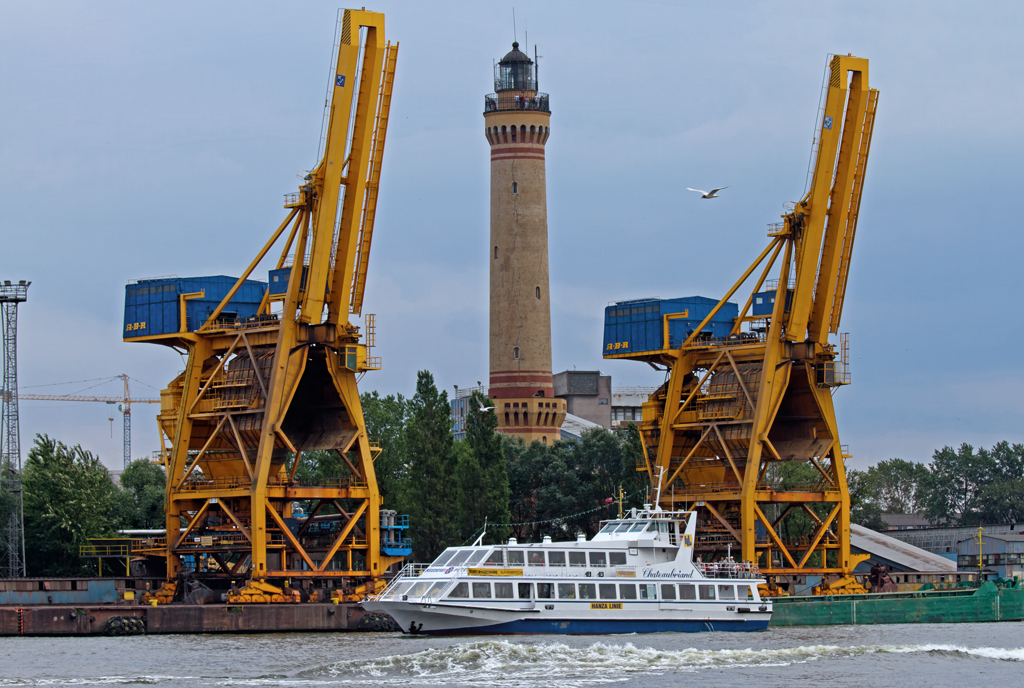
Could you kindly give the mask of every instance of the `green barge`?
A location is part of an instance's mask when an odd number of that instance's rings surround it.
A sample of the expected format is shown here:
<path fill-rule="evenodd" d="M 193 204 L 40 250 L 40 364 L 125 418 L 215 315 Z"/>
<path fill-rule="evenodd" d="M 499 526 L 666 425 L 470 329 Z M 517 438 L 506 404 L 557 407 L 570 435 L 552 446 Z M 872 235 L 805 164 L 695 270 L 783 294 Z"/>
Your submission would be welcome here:
<path fill-rule="evenodd" d="M 862 625 L 908 623 L 969 623 L 995 621 L 1024 621 L 1024 586 L 1019 580 L 1006 587 L 999 587 L 991 581 L 985 581 L 979 587 L 947 590 L 922 590 L 911 592 L 879 593 L 818 596 L 775 597 L 771 626 Z"/>

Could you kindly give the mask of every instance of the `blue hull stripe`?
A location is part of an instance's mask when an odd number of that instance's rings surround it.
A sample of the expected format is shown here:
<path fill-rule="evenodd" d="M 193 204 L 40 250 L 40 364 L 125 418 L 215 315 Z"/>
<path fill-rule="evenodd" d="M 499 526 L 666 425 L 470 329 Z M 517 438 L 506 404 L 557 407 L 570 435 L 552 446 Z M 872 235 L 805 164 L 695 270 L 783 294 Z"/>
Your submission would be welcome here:
<path fill-rule="evenodd" d="M 627 620 L 556 620 L 524 619 L 481 627 L 471 627 L 439 631 L 423 631 L 424 634 L 437 635 L 540 634 L 617 634 L 679 632 L 687 633 L 713 631 L 760 631 L 767 630 L 770 621 L 760 619 L 717 621 Z"/>

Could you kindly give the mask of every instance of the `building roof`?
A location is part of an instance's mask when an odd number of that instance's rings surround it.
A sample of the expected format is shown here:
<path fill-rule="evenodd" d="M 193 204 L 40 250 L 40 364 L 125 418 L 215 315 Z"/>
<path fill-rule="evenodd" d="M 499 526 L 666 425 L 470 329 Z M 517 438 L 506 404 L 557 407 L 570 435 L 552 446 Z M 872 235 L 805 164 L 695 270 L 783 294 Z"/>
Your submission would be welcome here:
<path fill-rule="evenodd" d="M 526 54 L 519 50 L 519 46 L 518 42 L 512 42 L 512 50 L 508 53 L 500 60 L 500 64 L 505 64 L 519 62 L 523 62 L 532 64 L 532 60 Z"/>
<path fill-rule="evenodd" d="M 600 424 L 592 422 L 581 417 L 567 413 L 561 427 L 561 431 L 563 435 L 570 435 L 579 439 L 585 431 L 602 427 Z"/>
<path fill-rule="evenodd" d="M 1006 542 L 1020 542 L 1024 541 L 1024 530 L 1020 533 L 992 533 L 992 534 L 982 531 L 982 537 L 983 539 L 987 538 L 996 539 Z M 968 542 L 974 539 L 972 538 L 967 538 L 956 542 Z"/>
<path fill-rule="evenodd" d="M 939 571 L 956 570 L 957 563 L 939 555 L 924 550 L 897 539 L 855 524 L 851 524 L 850 529 L 852 546 L 862 551 L 891 561 L 912 571 Z"/>
<path fill-rule="evenodd" d="M 931 525 L 928 519 L 918 514 L 894 513 L 888 513 L 881 516 L 882 520 L 891 528 L 906 527 L 927 527 Z"/>

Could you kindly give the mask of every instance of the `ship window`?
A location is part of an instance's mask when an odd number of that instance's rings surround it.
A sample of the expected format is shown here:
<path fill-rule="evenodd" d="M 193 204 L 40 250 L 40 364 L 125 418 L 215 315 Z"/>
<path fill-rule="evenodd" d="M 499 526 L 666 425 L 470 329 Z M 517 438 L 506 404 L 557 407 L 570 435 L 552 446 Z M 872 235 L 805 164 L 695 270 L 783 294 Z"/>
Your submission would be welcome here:
<path fill-rule="evenodd" d="M 569 583 L 568 584 L 560 583 L 557 587 L 559 599 L 575 599 L 575 584 Z"/>
<path fill-rule="evenodd" d="M 426 593 L 425 592 L 424 597 L 437 598 L 441 593 L 448 583 L 448 581 L 443 581 L 434 584 L 432 588 Z"/>
<path fill-rule="evenodd" d="M 573 567 L 582 567 L 586 566 L 586 556 L 585 552 L 569 552 L 569 565 Z"/>
<path fill-rule="evenodd" d="M 525 560 L 524 557 L 524 551 L 520 550 L 508 550 L 508 565 L 523 565 Z"/>
<path fill-rule="evenodd" d="M 633 600 L 637 599 L 636 585 L 632 584 L 619 584 L 619 598 L 625 600 Z"/>
<path fill-rule="evenodd" d="M 528 562 L 530 566 L 541 566 L 541 567 L 545 565 L 545 557 L 543 551 L 528 551 Z"/>
<path fill-rule="evenodd" d="M 599 584 L 599 595 L 600 599 L 616 599 L 615 588 L 615 584 Z"/>
<path fill-rule="evenodd" d="M 601 529 L 600 533 L 609 533 L 614 532 L 615 528 L 617 524 L 615 523 L 608 523 Z"/>
<path fill-rule="evenodd" d="M 639 586 L 640 590 L 640 599 L 645 600 L 653 600 L 657 599 L 657 586 L 654 584 L 642 584 Z"/>
<path fill-rule="evenodd" d="M 511 599 L 514 597 L 513 592 L 513 583 L 494 583 L 494 596 L 498 599 Z"/>
<path fill-rule="evenodd" d="M 413 582 L 404 582 L 406 583 L 401 583 L 387 593 L 386 598 L 400 598 L 413 584 Z"/>
<path fill-rule="evenodd" d="M 640 532 L 644 530 L 648 524 L 643 522 L 639 522 L 632 525 L 630 532 Z"/>
<path fill-rule="evenodd" d="M 419 582 L 414 585 L 412 589 L 408 593 L 409 597 L 423 597 L 431 587 L 431 582 Z"/>
<path fill-rule="evenodd" d="M 718 598 L 721 600 L 731 600 L 735 599 L 735 590 L 734 586 L 730 585 L 718 585 Z"/>
<path fill-rule="evenodd" d="M 625 552 L 609 552 L 609 564 L 612 566 L 621 566 L 626 564 L 626 556 Z"/>
<path fill-rule="evenodd" d="M 629 531 L 630 527 L 635 524 L 633 524 L 628 522 L 620 525 L 616 532 L 620 532 L 624 533 Z"/>
<path fill-rule="evenodd" d="M 449 548 L 444 551 L 433 563 L 432 566 L 441 566 L 445 564 L 455 554 L 456 550 Z"/>
<path fill-rule="evenodd" d="M 486 554 L 487 550 L 482 549 L 477 551 L 474 551 L 472 555 L 466 563 L 467 566 L 475 565 L 481 561 Z"/>
<path fill-rule="evenodd" d="M 452 590 L 447 597 L 450 598 L 464 599 L 469 597 L 469 586 L 467 582 L 459 582 Z"/>
<path fill-rule="evenodd" d="M 669 600 L 676 600 L 676 592 L 675 585 L 671 584 L 662 584 L 661 589 L 662 599 Z"/>
<path fill-rule="evenodd" d="M 491 598 L 491 592 L 490 583 L 481 583 L 473 582 L 472 587 L 473 597 L 479 599 L 487 599 Z"/>
<path fill-rule="evenodd" d="M 501 549 L 494 549 L 491 553 L 487 558 L 484 563 L 486 565 L 495 565 L 499 566 L 503 564 L 503 553 Z"/>
<path fill-rule="evenodd" d="M 588 583 L 584 584 L 580 584 L 579 587 L 580 599 L 597 599 L 596 589 L 596 585 L 592 583 Z"/>
<path fill-rule="evenodd" d="M 606 567 L 606 554 L 603 552 L 590 552 L 589 555 L 590 566 L 595 567 Z"/>
<path fill-rule="evenodd" d="M 553 584 L 549 583 L 537 583 L 537 599 L 549 599 L 553 598 Z"/>
<path fill-rule="evenodd" d="M 519 599 L 529 600 L 533 598 L 532 589 L 532 583 L 518 583 L 518 595 Z"/>
<path fill-rule="evenodd" d="M 472 554 L 472 550 L 459 550 L 453 559 L 448 564 L 452 566 L 457 566 L 461 564 Z"/>
<path fill-rule="evenodd" d="M 751 592 L 750 586 L 746 585 L 737 585 L 737 599 L 744 600 L 742 599 L 753 600 L 754 598 Z"/>
<path fill-rule="evenodd" d="M 657 523 L 658 531 L 662 533 L 667 533 L 669 530 L 669 524 L 666 522 L 661 522 Z"/>
<path fill-rule="evenodd" d="M 549 566 L 558 567 L 564 567 L 566 564 L 565 552 L 548 552 L 548 562 Z"/>
<path fill-rule="evenodd" d="M 715 600 L 715 585 L 699 585 L 699 598 L 702 600 Z"/>
<path fill-rule="evenodd" d="M 696 600 L 695 587 L 693 584 L 679 584 L 680 592 L 680 600 Z"/>

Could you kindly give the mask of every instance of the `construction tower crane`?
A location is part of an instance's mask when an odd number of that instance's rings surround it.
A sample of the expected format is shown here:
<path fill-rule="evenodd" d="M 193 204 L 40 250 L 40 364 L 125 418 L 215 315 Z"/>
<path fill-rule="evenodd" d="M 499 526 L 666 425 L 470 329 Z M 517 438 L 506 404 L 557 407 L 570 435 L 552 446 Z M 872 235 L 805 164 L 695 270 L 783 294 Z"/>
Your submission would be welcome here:
<path fill-rule="evenodd" d="M 842 335 L 838 346 L 828 338 L 839 330 L 879 92 L 869 88 L 867 59 L 848 56 L 833 56 L 827 65 L 824 107 L 819 114 L 809 191 L 778 223 L 769 226 L 767 246 L 721 299 L 642 300 L 612 304 L 606 311 L 605 357 L 639 360 L 668 367 L 667 381 L 643 406 L 641 432 L 646 457 L 641 468 L 655 481 L 663 478 L 662 501 L 695 505 L 706 527 L 695 546 L 706 560 L 740 550 L 743 561 L 756 562 L 767 575 L 849 574 L 866 555 L 850 554 L 848 486 L 832 396 L 838 386 L 849 383 L 847 339 Z M 817 478 L 802 485 L 782 485 L 776 475 L 782 462 L 803 462 Z M 796 513 L 806 513 L 813 523 L 810 537 L 783 538 L 780 524 Z M 730 300 L 760 267 L 755 285 L 741 308 Z"/>
<path fill-rule="evenodd" d="M 125 341 L 158 343 L 188 354 L 186 368 L 161 394 L 160 430 L 171 440 L 167 456 L 166 544 L 161 544 L 169 581 L 196 562 L 213 558 L 219 565 L 194 575 L 231 580 L 245 576 L 257 587 L 267 580 L 316 581 L 345 591 L 344 600 L 376 590 L 386 569 L 411 550 L 381 537 L 380 498 L 372 462 L 379 450 L 368 438 L 356 383 L 358 374 L 381 367 L 349 316 L 361 314 L 398 46 L 385 42 L 384 14 L 344 9 L 335 46 L 336 68 L 331 80 L 323 156 L 295 193 L 285 196 L 287 215 L 239 277 L 158 278 L 136 281 L 126 287 Z M 305 455 L 312 451 L 335 452 L 347 468 L 341 476 L 307 485 L 295 477 Z M 276 244 L 281 250 L 266 283 L 249 278 Z M 292 517 L 293 499 L 312 503 L 311 513 L 301 523 Z M 318 519 L 325 506 L 336 513 Z"/>
<path fill-rule="evenodd" d="M 148 398 L 131 398 L 128 375 L 123 374 L 115 377 L 122 380 L 124 385 L 124 391 L 122 397 L 77 395 L 54 395 L 18 394 L 18 399 L 29 400 L 56 401 L 85 402 L 97 402 L 109 404 L 119 404 L 123 417 L 123 457 L 125 469 L 131 461 L 131 404 L 151 404 L 160 403 L 160 399 Z"/>

